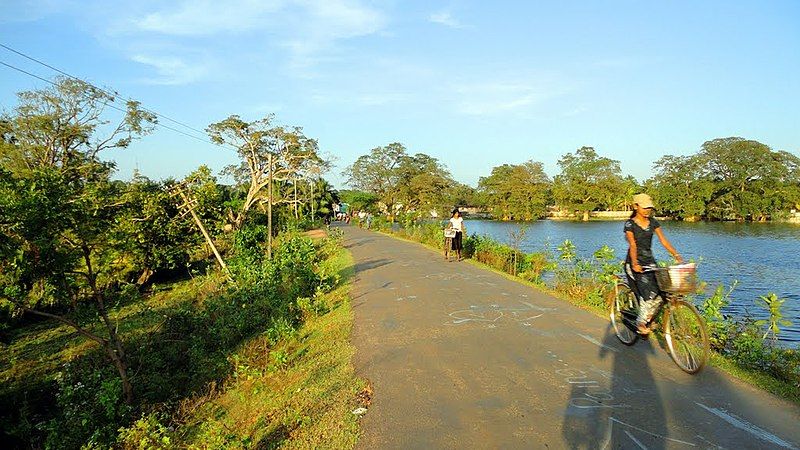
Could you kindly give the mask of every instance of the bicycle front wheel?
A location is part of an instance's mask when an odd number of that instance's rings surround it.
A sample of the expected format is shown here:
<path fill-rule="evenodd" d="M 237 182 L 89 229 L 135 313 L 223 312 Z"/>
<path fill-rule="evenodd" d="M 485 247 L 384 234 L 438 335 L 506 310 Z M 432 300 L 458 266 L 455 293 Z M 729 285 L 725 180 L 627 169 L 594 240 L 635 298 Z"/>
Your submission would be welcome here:
<path fill-rule="evenodd" d="M 710 350 L 710 346 L 705 322 L 693 305 L 682 300 L 678 300 L 671 304 L 664 314 L 664 328 L 665 338 L 671 357 L 681 370 L 691 374 L 699 372 L 707 362 Z"/>
<path fill-rule="evenodd" d="M 635 331 L 635 323 L 637 312 L 637 304 L 633 293 L 628 286 L 622 283 L 618 283 L 615 287 L 614 297 L 611 302 L 610 309 L 610 319 L 616 335 L 619 340 L 626 345 L 631 345 L 635 343 L 639 336 Z"/>

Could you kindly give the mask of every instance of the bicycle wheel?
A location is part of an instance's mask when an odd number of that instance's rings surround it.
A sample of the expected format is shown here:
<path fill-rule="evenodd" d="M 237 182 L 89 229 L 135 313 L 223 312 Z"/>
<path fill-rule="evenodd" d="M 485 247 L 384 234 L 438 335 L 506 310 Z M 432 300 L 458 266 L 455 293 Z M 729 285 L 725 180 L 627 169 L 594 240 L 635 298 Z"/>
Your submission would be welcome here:
<path fill-rule="evenodd" d="M 706 326 L 704 321 L 697 310 L 693 305 L 682 300 L 678 300 L 669 306 L 664 314 L 664 327 L 665 339 L 671 356 L 676 365 L 684 371 L 691 374 L 699 372 L 704 366 L 708 359 L 710 347 Z"/>
<path fill-rule="evenodd" d="M 637 303 L 634 295 L 628 286 L 623 283 L 618 283 L 615 287 L 615 292 L 610 307 L 610 319 L 616 335 L 619 340 L 626 345 L 633 345 L 639 337 L 635 330 L 635 324 L 637 312 Z"/>

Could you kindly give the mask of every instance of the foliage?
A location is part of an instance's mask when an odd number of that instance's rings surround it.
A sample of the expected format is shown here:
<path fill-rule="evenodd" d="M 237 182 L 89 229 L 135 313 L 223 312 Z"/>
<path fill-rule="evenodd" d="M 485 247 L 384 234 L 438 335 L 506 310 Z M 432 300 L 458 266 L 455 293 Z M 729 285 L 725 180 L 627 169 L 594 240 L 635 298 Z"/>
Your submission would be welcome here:
<path fill-rule="evenodd" d="M 660 208 L 666 213 L 677 217 L 695 219 L 702 217 L 725 220 L 745 220 L 764 221 L 792 208 L 797 208 L 800 200 L 800 158 L 785 151 L 774 151 L 762 143 L 737 137 L 728 137 L 705 142 L 698 153 L 688 156 L 664 156 L 656 162 L 654 176 L 647 184 Z"/>
<path fill-rule="evenodd" d="M 252 207 L 269 202 L 273 204 L 278 202 L 277 197 L 269 198 L 263 192 L 270 182 L 285 182 L 299 178 L 304 171 L 315 171 L 325 163 L 318 154 L 318 145 L 316 140 L 306 137 L 301 127 L 283 127 L 274 124 L 275 118 L 273 114 L 252 122 L 246 122 L 237 115 L 232 115 L 225 119 L 208 126 L 207 131 L 212 141 L 220 145 L 227 145 L 235 148 L 241 160 L 240 164 L 227 167 L 226 172 L 232 175 L 240 185 L 247 186 L 245 197 L 239 210 L 232 214 L 234 229 L 240 229 Z M 289 196 L 284 193 L 280 202 L 296 202 L 296 199 L 289 200 Z"/>
<path fill-rule="evenodd" d="M 479 188 L 483 204 L 487 205 L 495 217 L 505 220 L 531 220 L 545 217 L 550 199 L 550 180 L 544 172 L 542 163 L 531 161 L 518 165 L 505 164 L 494 168 L 488 177 L 481 177 L 479 181 Z"/>
<path fill-rule="evenodd" d="M 588 213 L 599 208 L 611 209 L 619 206 L 624 202 L 627 191 L 624 178 L 622 178 L 619 161 L 599 156 L 592 147 L 582 147 L 574 153 L 569 153 L 563 156 L 558 162 L 561 172 L 555 177 L 553 185 L 553 195 L 556 203 L 562 210 L 583 212 L 583 219 L 588 221 Z"/>
<path fill-rule="evenodd" d="M 777 341 L 777 336 L 780 331 L 780 326 L 787 326 L 792 325 L 790 321 L 783 318 L 782 307 L 786 300 L 778 297 L 776 293 L 771 293 L 763 295 L 756 299 L 756 304 L 762 307 L 768 311 L 769 316 L 767 320 L 759 320 L 754 323 L 758 326 L 766 326 L 766 331 L 761 339 L 766 339 L 768 335 L 772 334 L 772 339 Z"/>
<path fill-rule="evenodd" d="M 354 209 L 374 210 L 379 209 L 387 214 L 392 221 L 404 214 L 414 219 L 428 219 L 433 212 L 440 217 L 446 214 L 457 201 L 469 197 L 471 192 L 469 188 L 454 181 L 446 168 L 437 159 L 421 152 L 411 156 L 401 143 L 392 143 L 386 146 L 373 148 L 369 154 L 361 156 L 342 173 L 348 177 L 347 184 L 363 193 L 349 192 L 344 195 L 342 200 L 352 205 Z"/>
<path fill-rule="evenodd" d="M 407 154 L 405 147 L 399 143 L 392 143 L 386 146 L 373 148 L 369 154 L 360 156 L 356 161 L 343 172 L 343 176 L 348 176 L 347 184 L 355 189 L 374 194 L 380 202 L 384 204 L 390 215 L 394 213 L 394 206 L 398 199 L 401 179 L 402 175 L 400 167 Z"/>
<path fill-rule="evenodd" d="M 713 294 L 705 299 L 702 304 L 700 309 L 708 327 L 710 344 L 712 349 L 719 351 L 725 348 L 732 333 L 732 329 L 733 325 L 729 318 L 724 314 L 723 309 L 729 305 L 731 294 L 738 284 L 738 280 L 734 280 L 733 284 L 726 290 L 724 285 L 721 284 L 717 286 Z"/>
<path fill-rule="evenodd" d="M 576 247 L 570 240 L 566 240 L 558 246 L 559 258 L 563 263 L 558 265 L 555 271 L 554 286 L 555 290 L 564 294 L 571 298 L 587 303 L 592 307 L 600 308 L 605 305 L 605 299 L 613 285 L 614 275 L 620 271 L 620 266 L 614 256 L 614 250 L 607 246 L 603 246 L 594 253 L 592 258 L 582 258 L 577 255 Z"/>

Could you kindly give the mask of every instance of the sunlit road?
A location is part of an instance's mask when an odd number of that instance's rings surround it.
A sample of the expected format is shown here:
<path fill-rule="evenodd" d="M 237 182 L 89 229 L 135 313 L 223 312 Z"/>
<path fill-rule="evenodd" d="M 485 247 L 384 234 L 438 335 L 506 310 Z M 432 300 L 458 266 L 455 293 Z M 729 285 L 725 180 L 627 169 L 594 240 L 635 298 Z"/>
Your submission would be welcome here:
<path fill-rule="evenodd" d="M 465 262 L 445 262 L 442 256 L 424 247 L 352 227 L 345 227 L 345 242 L 356 261 L 356 280 L 353 292 L 355 363 L 358 374 L 371 380 L 374 390 L 373 403 L 362 422 L 361 448 L 627 448 L 635 449 L 744 448 L 779 448 L 800 449 L 800 407 L 750 387 L 711 367 L 694 376 L 681 372 L 654 338 L 625 348 L 608 329 L 608 321 L 531 288 Z"/>

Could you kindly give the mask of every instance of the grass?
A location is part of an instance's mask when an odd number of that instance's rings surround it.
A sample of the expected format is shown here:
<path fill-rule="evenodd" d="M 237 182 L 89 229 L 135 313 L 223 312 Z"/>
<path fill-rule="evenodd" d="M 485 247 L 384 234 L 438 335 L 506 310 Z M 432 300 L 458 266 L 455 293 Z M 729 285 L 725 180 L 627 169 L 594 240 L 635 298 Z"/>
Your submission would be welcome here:
<path fill-rule="evenodd" d="M 3 345 L 0 360 L 0 398 L 6 398 L 15 391 L 24 391 L 51 383 L 62 365 L 98 349 L 98 345 L 78 334 L 74 329 L 53 320 L 45 320 L 26 326 L 15 327 L 8 335 L 8 345 Z M 194 279 L 175 283 L 164 288 L 159 292 L 144 298 L 140 301 L 129 303 L 111 311 L 110 316 L 112 320 L 125 319 L 120 321 L 119 332 L 125 339 L 154 330 L 160 324 L 163 310 L 176 308 L 182 304 L 199 301 L 218 290 L 221 280 L 211 277 L 199 277 Z M 102 336 L 106 333 L 103 326 L 97 319 L 81 324 L 86 328 Z"/>
<path fill-rule="evenodd" d="M 351 255 L 342 248 L 339 253 L 325 263 L 345 275 L 338 287 L 325 295 L 324 302 L 331 308 L 326 314 L 310 316 L 294 336 L 271 348 L 267 336 L 258 336 L 243 344 L 228 360 L 236 367 L 233 374 L 219 386 L 211 385 L 206 393 L 183 401 L 177 416 L 172 418 L 183 425 L 174 432 L 171 442 L 183 448 L 278 448 L 301 449 L 324 448 L 353 448 L 359 436 L 358 418 L 351 411 L 361 405 L 355 398 L 366 388 L 365 382 L 357 379 L 351 361 L 355 350 L 349 341 L 352 325 L 352 313 L 349 301 L 349 293 L 354 267 Z"/>
<path fill-rule="evenodd" d="M 322 305 L 326 313 L 306 312 L 304 324 L 287 338 L 275 344 L 265 333 L 254 336 L 237 347 L 221 361 L 230 367 L 229 376 L 206 385 L 205 389 L 175 402 L 147 406 L 141 419 L 122 431 L 122 448 L 321 448 L 352 448 L 359 437 L 358 417 L 351 413 L 354 408 L 365 405 L 356 398 L 367 389 L 366 383 L 357 379 L 351 361 L 354 351 L 349 339 L 352 326 L 349 292 L 354 272 L 354 264 L 350 253 L 338 244 L 323 265 L 327 273 L 339 273 L 340 280 L 332 291 L 321 295 L 316 304 Z M 65 363 L 97 353 L 98 346 L 60 323 L 48 320 L 31 322 L 9 330 L 4 344 L 0 344 L 0 426 L 19 426 L 20 405 L 29 401 L 33 404 L 52 405 L 56 378 Z M 133 299 L 110 310 L 112 320 L 119 319 L 120 335 L 125 342 L 135 342 L 136 338 L 159 333 L 168 314 L 179 309 L 201 307 L 206 299 L 222 293 L 225 287 L 223 278 L 214 274 L 160 286 L 146 297 Z M 84 326 L 102 333 L 102 325 L 95 319 L 87 318 Z M 34 417 L 48 416 L 46 410 L 35 409 Z"/>
<path fill-rule="evenodd" d="M 800 391 L 791 383 L 779 379 L 760 371 L 742 367 L 732 359 L 712 351 L 709 363 L 714 366 L 741 381 L 799 405 L 800 405 Z M 538 290 L 606 319 L 608 314 L 607 309 L 590 304 L 583 300 L 568 296 L 563 293 L 539 284 L 533 283 L 492 267 L 488 265 L 471 259 L 466 259 L 468 263 L 497 274 L 509 280 L 514 281 Z M 396 239 L 417 244 L 440 253 L 444 250 L 439 248 L 389 233 L 379 232 L 384 235 Z"/>

